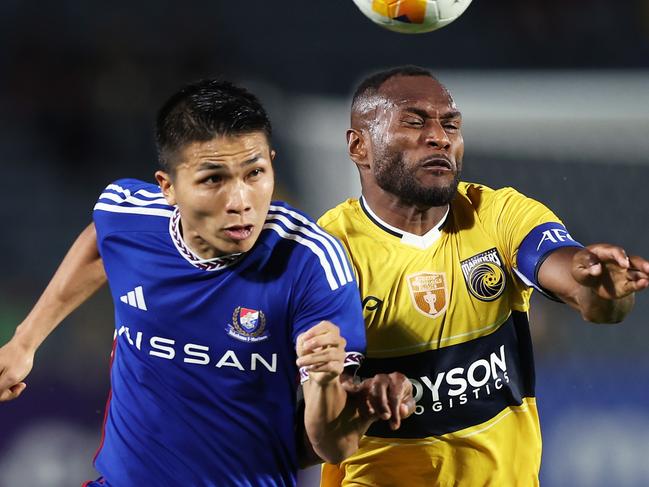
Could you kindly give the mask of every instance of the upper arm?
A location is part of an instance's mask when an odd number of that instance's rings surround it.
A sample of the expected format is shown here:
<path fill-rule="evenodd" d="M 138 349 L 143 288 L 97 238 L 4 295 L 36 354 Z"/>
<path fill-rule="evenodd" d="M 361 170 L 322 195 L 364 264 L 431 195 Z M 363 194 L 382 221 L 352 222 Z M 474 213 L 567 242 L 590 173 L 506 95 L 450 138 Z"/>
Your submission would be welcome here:
<path fill-rule="evenodd" d="M 515 270 L 518 276 L 529 286 L 533 287 L 551 299 L 559 299 L 565 301 L 574 289 L 575 282 L 571 275 L 571 266 L 572 256 L 583 246 L 573 239 L 562 224 L 558 222 L 547 222 L 533 228 L 522 241 L 517 252 L 517 266 Z"/>
<path fill-rule="evenodd" d="M 333 288 L 327 279 L 320 263 L 317 259 L 309 259 L 303 267 L 303 272 L 292 300 L 292 338 L 295 345 L 299 335 L 322 321 L 329 321 L 339 327 L 341 336 L 347 341 L 345 367 L 357 367 L 360 363 L 365 352 L 366 343 L 365 330 L 358 287 L 353 277 L 347 282 Z"/>
<path fill-rule="evenodd" d="M 526 286 L 536 289 L 551 299 L 563 298 L 566 284 L 566 278 L 570 276 L 570 265 L 566 266 L 567 254 L 572 255 L 575 250 L 565 250 L 555 255 L 558 249 L 569 248 L 581 248 L 581 244 L 574 240 L 558 217 L 542 203 L 527 197 L 510 188 L 496 191 L 497 197 L 493 197 L 493 203 L 489 209 L 488 215 L 497 230 L 496 237 L 503 252 L 503 256 L 514 273 Z M 544 268 L 543 278 L 539 273 Z M 548 277 L 549 274 L 560 277 Z M 546 265 L 548 258 L 550 262 Z"/>

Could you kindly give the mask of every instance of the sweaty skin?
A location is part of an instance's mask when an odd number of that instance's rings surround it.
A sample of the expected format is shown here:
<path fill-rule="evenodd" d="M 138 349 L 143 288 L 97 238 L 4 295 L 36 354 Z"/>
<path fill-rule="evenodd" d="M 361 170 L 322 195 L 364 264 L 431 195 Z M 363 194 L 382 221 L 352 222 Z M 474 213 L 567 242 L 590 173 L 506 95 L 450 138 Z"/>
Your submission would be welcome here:
<path fill-rule="evenodd" d="M 351 127 L 347 132 L 348 152 L 359 170 L 364 198 L 382 220 L 389 224 L 413 234 L 423 235 L 437 224 L 443 217 L 455 192 L 461 171 L 464 145 L 461 133 L 461 115 L 453 99 L 444 87 L 429 77 L 418 76 L 414 77 L 397 77 L 387 80 L 374 95 L 355 104 L 352 109 Z"/>

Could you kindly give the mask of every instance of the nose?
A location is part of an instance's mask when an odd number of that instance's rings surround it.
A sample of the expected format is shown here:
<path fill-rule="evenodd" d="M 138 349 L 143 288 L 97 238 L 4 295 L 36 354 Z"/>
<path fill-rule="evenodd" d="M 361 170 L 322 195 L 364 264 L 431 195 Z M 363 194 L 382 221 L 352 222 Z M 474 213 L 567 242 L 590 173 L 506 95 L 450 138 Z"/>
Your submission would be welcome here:
<path fill-rule="evenodd" d="M 450 147 L 451 143 L 447 133 L 439 122 L 431 120 L 428 125 L 424 133 L 425 143 L 429 146 L 433 147 L 437 149 L 447 151 Z"/>
<path fill-rule="evenodd" d="M 228 214 L 237 214 L 241 215 L 251 210 L 250 197 L 250 190 L 243 181 L 238 181 L 233 183 L 228 192 L 225 208 Z"/>

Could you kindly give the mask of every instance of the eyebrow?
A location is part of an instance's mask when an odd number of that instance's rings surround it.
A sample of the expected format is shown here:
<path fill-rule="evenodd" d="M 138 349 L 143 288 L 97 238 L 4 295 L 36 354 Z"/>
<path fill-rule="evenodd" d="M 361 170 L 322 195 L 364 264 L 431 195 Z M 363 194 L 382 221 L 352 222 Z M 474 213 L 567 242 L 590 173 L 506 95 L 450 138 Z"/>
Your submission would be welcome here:
<path fill-rule="evenodd" d="M 225 164 L 217 163 L 218 162 L 205 161 L 200 164 L 197 169 L 200 171 L 207 170 L 216 170 L 223 169 L 227 166 Z M 261 158 L 261 154 L 257 154 L 250 158 L 246 160 L 241 163 L 242 166 L 247 166 L 255 163 Z"/>
<path fill-rule="evenodd" d="M 405 107 L 404 110 L 405 111 L 413 113 L 423 118 L 432 118 L 427 110 L 416 107 Z M 461 118 L 461 112 L 456 110 L 452 110 L 443 114 L 438 118 L 442 119 L 446 119 Z"/>

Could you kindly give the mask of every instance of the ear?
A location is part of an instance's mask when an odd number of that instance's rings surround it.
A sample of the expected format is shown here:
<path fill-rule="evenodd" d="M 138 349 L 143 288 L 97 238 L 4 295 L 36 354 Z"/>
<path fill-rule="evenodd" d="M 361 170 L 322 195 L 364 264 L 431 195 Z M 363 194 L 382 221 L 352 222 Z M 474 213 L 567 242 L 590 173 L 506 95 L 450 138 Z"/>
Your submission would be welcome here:
<path fill-rule="evenodd" d="M 368 158 L 368 147 L 365 134 L 361 130 L 349 128 L 346 133 L 348 152 L 349 156 L 356 165 L 360 167 L 369 167 Z"/>
<path fill-rule="evenodd" d="M 155 174 L 155 178 L 159 185 L 161 189 L 163 195 L 167 201 L 169 205 L 174 206 L 176 203 L 175 190 L 172 179 L 169 173 L 159 170 Z"/>
<path fill-rule="evenodd" d="M 275 161 L 274 160 L 276 156 L 276 151 L 271 149 L 270 154 L 271 161 Z"/>

